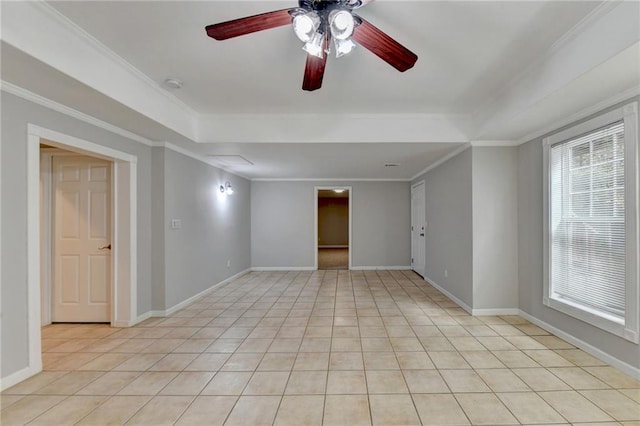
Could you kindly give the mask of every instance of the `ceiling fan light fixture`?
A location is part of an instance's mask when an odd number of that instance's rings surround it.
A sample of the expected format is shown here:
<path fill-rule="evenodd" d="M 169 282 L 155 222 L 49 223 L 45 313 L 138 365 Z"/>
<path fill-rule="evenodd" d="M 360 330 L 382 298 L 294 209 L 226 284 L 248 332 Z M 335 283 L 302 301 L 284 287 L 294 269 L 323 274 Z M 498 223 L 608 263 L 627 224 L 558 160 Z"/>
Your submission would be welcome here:
<path fill-rule="evenodd" d="M 296 35 L 301 41 L 306 43 L 312 40 L 318 29 L 320 25 L 321 21 L 319 15 L 314 11 L 310 12 L 296 15 L 293 19 L 292 25 L 294 31 Z"/>
<path fill-rule="evenodd" d="M 342 40 L 334 39 L 334 44 L 336 52 L 336 58 L 343 56 L 351 52 L 356 45 L 351 39 Z"/>
<path fill-rule="evenodd" d="M 306 51 L 309 54 L 315 56 L 319 58 L 323 58 L 323 47 L 324 35 L 320 33 L 316 32 L 313 37 L 310 41 L 306 42 L 302 49 Z"/>
<path fill-rule="evenodd" d="M 329 25 L 332 37 L 338 40 L 347 40 L 353 33 L 355 25 L 355 21 L 353 16 L 348 10 L 334 9 L 329 13 L 328 20 Z"/>

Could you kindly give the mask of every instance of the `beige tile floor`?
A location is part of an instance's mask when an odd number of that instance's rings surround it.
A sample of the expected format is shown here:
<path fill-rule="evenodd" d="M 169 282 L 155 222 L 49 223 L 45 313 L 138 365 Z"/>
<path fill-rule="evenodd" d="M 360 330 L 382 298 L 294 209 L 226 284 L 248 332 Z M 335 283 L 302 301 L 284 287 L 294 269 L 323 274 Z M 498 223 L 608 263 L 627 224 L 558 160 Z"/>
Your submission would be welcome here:
<path fill-rule="evenodd" d="M 421 424 L 436 425 L 571 424 L 640 425 L 640 383 L 519 317 L 472 317 L 410 271 L 319 271 L 315 272 L 253 272 L 219 288 L 167 318 L 152 318 L 131 329 L 115 329 L 100 325 L 56 325 L 43 328 L 43 372 L 2 393 L 1 425 L 97 425 L 101 424 L 192 425 L 401 425 Z"/>

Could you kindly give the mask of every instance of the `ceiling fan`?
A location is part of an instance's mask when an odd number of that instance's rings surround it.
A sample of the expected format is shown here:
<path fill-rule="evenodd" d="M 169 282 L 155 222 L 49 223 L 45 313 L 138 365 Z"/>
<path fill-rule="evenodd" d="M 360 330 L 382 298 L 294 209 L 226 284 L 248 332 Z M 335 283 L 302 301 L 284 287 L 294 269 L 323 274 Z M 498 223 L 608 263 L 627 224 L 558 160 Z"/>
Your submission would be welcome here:
<path fill-rule="evenodd" d="M 321 88 L 328 52 L 329 54 L 332 41 L 338 58 L 352 51 L 356 42 L 382 59 L 398 70 L 404 72 L 412 67 L 419 57 L 379 29 L 352 12 L 373 0 L 299 0 L 299 7 L 273 11 L 207 26 L 206 31 L 209 36 L 217 40 L 224 40 L 264 30 L 283 26 L 291 23 L 295 33 L 304 44 L 303 48 L 307 53 L 307 57 L 302 89 L 312 91 Z"/>

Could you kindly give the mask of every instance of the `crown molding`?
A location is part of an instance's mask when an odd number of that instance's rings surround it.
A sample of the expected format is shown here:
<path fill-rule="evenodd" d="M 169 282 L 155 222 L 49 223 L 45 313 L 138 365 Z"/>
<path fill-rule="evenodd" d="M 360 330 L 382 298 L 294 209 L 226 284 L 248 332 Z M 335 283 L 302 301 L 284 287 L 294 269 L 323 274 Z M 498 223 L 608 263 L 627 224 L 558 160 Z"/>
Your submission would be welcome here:
<path fill-rule="evenodd" d="M 153 80 L 137 68 L 113 51 L 85 30 L 45 1 L 37 1 L 32 4 L 39 9 L 50 18 L 65 28 L 70 32 L 87 43 L 100 53 L 105 56 L 124 69 L 144 84 L 189 115 L 195 117 L 198 115 L 196 111 L 172 94 L 161 88 L 158 83 Z"/>
<path fill-rule="evenodd" d="M 405 182 L 409 182 L 411 179 L 395 178 L 397 179 L 389 178 L 254 178 L 250 181 L 261 182 L 344 182 Z"/>
<path fill-rule="evenodd" d="M 119 135 L 126 138 L 147 146 L 156 146 L 156 142 L 106 122 L 82 112 L 34 93 L 4 80 L 0 80 L 0 90 L 26 100 L 76 119 Z"/>
<path fill-rule="evenodd" d="M 472 147 L 514 147 L 520 145 L 521 143 L 520 141 L 504 140 L 494 140 L 496 141 L 488 140 L 480 140 L 476 141 L 470 141 Z"/>
<path fill-rule="evenodd" d="M 548 50 L 510 80 L 504 85 L 491 97 L 478 108 L 472 115 L 475 117 L 481 116 L 480 111 L 495 111 L 500 100 L 504 95 L 510 92 L 528 76 L 536 71 L 536 69 L 549 60 L 574 40 L 588 28 L 624 1 L 622 0 L 608 0 L 601 3 L 551 45 Z"/>
<path fill-rule="evenodd" d="M 587 108 L 581 110 L 569 116 L 554 122 L 540 129 L 526 135 L 519 139 L 516 144 L 520 145 L 523 144 L 555 131 L 565 126 L 569 125 L 586 118 L 592 115 L 600 112 L 615 105 L 629 100 L 640 95 L 640 87 L 632 87 L 625 91 L 612 96 Z"/>
<path fill-rule="evenodd" d="M 219 169 L 236 176 L 249 180 L 250 178 L 214 164 L 206 157 L 195 153 L 191 151 L 168 142 L 159 142 L 153 141 L 131 132 L 64 105 L 39 95 L 6 81 L 0 80 L 0 91 L 10 94 L 78 120 L 110 132 L 149 147 L 159 147 L 169 149 L 183 155 L 202 162 L 212 167 Z"/>
<path fill-rule="evenodd" d="M 25 2 L 11 2 L 2 8 L 3 19 L 2 40 L 27 55 L 133 110 L 192 140 L 196 138 L 197 122 L 197 113 L 171 94 L 164 90 L 134 67 L 51 6 L 44 1 L 29 1 Z"/>
<path fill-rule="evenodd" d="M 466 143 L 434 163 L 433 163 L 421 171 L 419 172 L 409 179 L 411 181 L 415 180 L 421 176 L 434 169 L 447 161 L 463 152 L 472 147 L 472 143 Z"/>

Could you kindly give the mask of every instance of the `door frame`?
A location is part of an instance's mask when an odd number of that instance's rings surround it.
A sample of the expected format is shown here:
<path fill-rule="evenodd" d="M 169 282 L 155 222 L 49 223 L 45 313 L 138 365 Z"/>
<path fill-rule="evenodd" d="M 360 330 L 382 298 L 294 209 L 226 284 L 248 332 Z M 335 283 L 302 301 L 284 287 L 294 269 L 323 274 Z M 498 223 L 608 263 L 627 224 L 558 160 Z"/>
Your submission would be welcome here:
<path fill-rule="evenodd" d="M 352 186 L 345 186 L 336 185 L 332 186 L 315 186 L 314 189 L 314 270 L 318 270 L 318 199 L 319 191 L 322 190 L 345 189 L 349 191 L 348 216 L 349 235 L 348 238 L 348 270 L 352 270 L 352 254 L 353 250 L 352 225 L 352 210 L 353 190 Z"/>
<path fill-rule="evenodd" d="M 411 208 L 410 206 L 411 213 L 411 217 L 410 221 L 412 229 L 411 230 L 411 256 L 412 260 L 411 265 L 411 270 L 418 273 L 414 268 L 414 264 L 413 259 L 415 259 L 414 246 L 414 234 L 413 230 L 414 216 L 414 208 L 413 193 L 414 189 L 422 184 L 424 197 L 423 197 L 425 205 L 424 207 L 425 215 L 424 221 L 425 225 L 425 242 L 426 240 L 426 230 L 427 226 L 426 219 L 426 199 L 425 180 L 421 180 L 411 185 Z M 425 258 L 423 261 L 424 267 L 421 275 L 424 279 L 425 274 L 426 264 L 426 245 L 425 247 L 424 254 Z"/>
<path fill-rule="evenodd" d="M 137 321 L 137 156 L 32 124 L 28 124 L 27 133 L 27 246 L 28 264 L 27 285 L 28 299 L 27 304 L 28 318 L 29 365 L 26 377 L 42 370 L 41 337 L 41 275 L 40 178 L 40 145 L 43 140 L 48 145 L 77 153 L 112 161 L 112 242 L 114 249 L 112 253 L 112 280 L 113 281 L 111 327 L 126 327 L 134 325 Z"/>
<path fill-rule="evenodd" d="M 55 238 L 54 231 L 55 227 L 53 210 L 55 194 L 53 190 L 54 184 L 52 177 L 52 162 L 54 157 L 64 157 L 81 155 L 90 158 L 98 158 L 105 161 L 104 158 L 56 148 L 40 148 L 41 184 L 41 249 L 41 326 L 52 324 L 53 307 L 54 271 Z M 114 209 L 113 205 L 115 198 L 113 189 L 114 183 L 114 164 L 113 160 L 107 160 L 110 164 L 110 171 L 109 190 L 111 207 L 110 212 L 110 241 L 114 240 L 114 225 L 113 221 Z M 111 260 L 111 277 L 109 281 L 110 303 L 109 319 L 114 317 L 114 283 L 113 278 L 114 268 Z M 52 146 L 55 142 L 46 140 L 47 144 Z"/>

